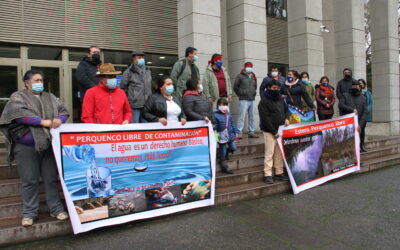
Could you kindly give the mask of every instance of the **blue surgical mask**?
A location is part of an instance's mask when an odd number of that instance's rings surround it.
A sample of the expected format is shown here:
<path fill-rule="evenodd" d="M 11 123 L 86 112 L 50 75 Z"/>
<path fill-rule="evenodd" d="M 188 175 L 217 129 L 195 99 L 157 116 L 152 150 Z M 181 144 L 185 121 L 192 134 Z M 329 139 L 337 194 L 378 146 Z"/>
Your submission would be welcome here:
<path fill-rule="evenodd" d="M 142 59 L 138 59 L 137 64 L 137 65 L 142 67 L 143 66 L 145 65 L 145 59 L 141 58 Z"/>
<path fill-rule="evenodd" d="M 245 70 L 246 73 L 252 73 L 253 72 L 253 68 L 249 67 L 246 67 Z"/>
<path fill-rule="evenodd" d="M 327 85 L 328 87 L 328 82 L 322 82 L 321 84 L 326 87 Z"/>
<path fill-rule="evenodd" d="M 305 84 L 309 85 L 310 83 L 309 79 L 307 78 L 302 78 L 302 80 Z"/>
<path fill-rule="evenodd" d="M 36 93 L 41 93 L 44 89 L 43 83 L 33 83 L 32 86 L 32 91 Z"/>
<path fill-rule="evenodd" d="M 198 61 L 199 57 L 197 55 L 195 56 L 194 56 L 192 60 L 194 61 L 192 62 Z"/>
<path fill-rule="evenodd" d="M 214 63 L 219 67 L 222 67 L 223 63 L 222 61 L 218 61 Z"/>
<path fill-rule="evenodd" d="M 288 83 L 289 82 L 293 82 L 294 78 L 289 76 L 287 78 Z"/>
<path fill-rule="evenodd" d="M 172 85 L 168 86 L 167 86 L 165 91 L 167 95 L 168 94 L 171 95 L 174 91 L 174 86 Z"/>
<path fill-rule="evenodd" d="M 107 79 L 107 81 L 106 86 L 110 89 L 115 89 L 117 85 L 117 79 L 115 78 L 111 78 L 113 79 Z"/>

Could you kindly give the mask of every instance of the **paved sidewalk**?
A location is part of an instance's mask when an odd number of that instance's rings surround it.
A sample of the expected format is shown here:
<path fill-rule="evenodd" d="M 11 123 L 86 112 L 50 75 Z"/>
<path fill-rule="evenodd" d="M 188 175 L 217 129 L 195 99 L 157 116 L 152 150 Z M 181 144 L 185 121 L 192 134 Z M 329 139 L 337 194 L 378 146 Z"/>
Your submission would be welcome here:
<path fill-rule="evenodd" d="M 225 206 L 200 209 L 175 215 L 96 230 L 85 234 L 67 236 L 9 247 L 8 249 L 132 249 L 399 249 L 400 245 L 400 165 L 360 175 L 350 176 L 328 183 L 296 195 L 289 193 L 272 196 L 256 200 L 241 202 Z"/>

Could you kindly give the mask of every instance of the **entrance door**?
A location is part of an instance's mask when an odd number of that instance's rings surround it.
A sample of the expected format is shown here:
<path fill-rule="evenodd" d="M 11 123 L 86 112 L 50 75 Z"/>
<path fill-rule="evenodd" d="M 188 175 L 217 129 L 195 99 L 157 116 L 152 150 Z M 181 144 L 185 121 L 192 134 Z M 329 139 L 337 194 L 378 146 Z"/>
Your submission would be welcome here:
<path fill-rule="evenodd" d="M 30 68 L 33 70 L 39 70 L 43 72 L 44 76 L 44 87 L 45 91 L 46 91 L 53 94 L 57 97 L 60 97 L 60 68 L 47 67 L 43 67 L 33 66 Z"/>
<path fill-rule="evenodd" d="M 18 87 L 18 66 L 4 66 L 0 65 L 0 78 L 2 82 L 2 84 L 0 90 L 0 114 L 1 114 L 3 110 L 5 105 L 9 99 L 9 98 L 13 92 L 17 91 Z"/>

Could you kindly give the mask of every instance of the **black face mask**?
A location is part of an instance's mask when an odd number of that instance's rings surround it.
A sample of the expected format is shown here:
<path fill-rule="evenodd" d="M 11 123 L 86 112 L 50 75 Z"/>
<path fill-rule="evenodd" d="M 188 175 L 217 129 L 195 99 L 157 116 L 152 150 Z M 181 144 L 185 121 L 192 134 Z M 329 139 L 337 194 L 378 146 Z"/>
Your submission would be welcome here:
<path fill-rule="evenodd" d="M 361 94 L 361 90 L 354 88 L 352 88 L 351 87 L 350 92 L 352 95 L 357 96 Z"/>
<path fill-rule="evenodd" d="M 344 77 L 344 79 L 348 80 L 351 79 L 351 75 L 349 74 L 345 74 Z"/>
<path fill-rule="evenodd" d="M 282 97 L 281 96 L 280 90 L 273 90 L 267 89 L 266 93 L 267 97 L 268 97 L 273 100 L 278 100 Z"/>
<path fill-rule="evenodd" d="M 96 65 L 101 63 L 100 56 L 99 54 L 94 54 L 91 56 L 91 60 L 95 65 L 96 63 Z"/>

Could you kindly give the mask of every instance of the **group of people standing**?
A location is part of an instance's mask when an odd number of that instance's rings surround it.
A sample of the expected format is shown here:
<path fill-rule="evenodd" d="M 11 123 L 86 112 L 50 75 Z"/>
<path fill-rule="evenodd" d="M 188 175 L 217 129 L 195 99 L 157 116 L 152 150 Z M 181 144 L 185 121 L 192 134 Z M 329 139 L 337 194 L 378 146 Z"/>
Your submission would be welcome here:
<path fill-rule="evenodd" d="M 132 62 L 124 72 L 116 71 L 112 63 L 102 63 L 100 59 L 100 48 L 92 45 L 83 60 L 78 65 L 76 77 L 79 83 L 82 108 L 81 120 L 86 123 L 109 124 L 118 124 L 159 122 L 164 125 L 174 121 L 184 125 L 189 121 L 200 121 L 211 122 L 218 138 L 219 150 L 219 161 L 222 172 L 232 174 L 226 161 L 236 149 L 235 142 L 242 140 L 245 116 L 248 115 L 248 138 L 259 138 L 255 133 L 254 114 L 255 99 L 257 92 L 257 78 L 253 71 L 253 63 L 246 62 L 232 84 L 227 70 L 223 65 L 223 57 L 220 53 L 212 55 L 201 82 L 199 69 L 196 64 L 198 60 L 197 50 L 189 46 L 185 52 L 185 58 L 178 60 L 173 66 L 171 75 L 159 78 L 155 87 L 152 83 L 151 71 L 146 65 L 143 51 L 132 51 Z M 46 197 L 51 214 L 61 220 L 69 218 L 58 196 L 56 164 L 51 145 L 50 129 L 58 127 L 69 119 L 69 113 L 59 99 L 52 94 L 44 91 L 43 72 L 31 70 L 24 75 L 24 82 L 26 89 L 13 93 L 0 118 L 0 128 L 10 144 L 9 153 L 10 160 L 15 159 L 22 182 L 23 213 L 22 226 L 31 226 L 38 214 L 39 204 L 39 179 L 41 176 L 45 185 Z M 331 119 L 334 113 L 335 93 L 327 76 L 322 76 L 319 83 L 315 86 L 310 82 L 308 72 L 299 73 L 291 69 L 285 79 L 275 66 L 263 80 L 259 90 L 261 100 L 258 105 L 260 120 L 260 128 L 263 132 L 265 146 L 264 179 L 265 183 L 273 183 L 272 168 L 275 167 L 275 179 L 288 180 L 283 169 L 283 159 L 276 141 L 279 125 L 289 125 L 289 117 L 288 104 L 303 110 L 315 110 L 320 120 Z M 366 81 L 352 79 L 350 69 L 344 69 L 344 80 L 339 81 L 336 93 L 339 103 L 340 114 L 358 113 L 361 134 L 365 136 L 365 128 L 372 106 L 372 94 L 366 90 Z M 239 99 L 239 115 L 236 125 L 230 113 L 233 91 Z M 119 87 L 116 76 L 122 74 L 122 79 Z M 365 150 L 362 137 L 362 150 Z"/>

